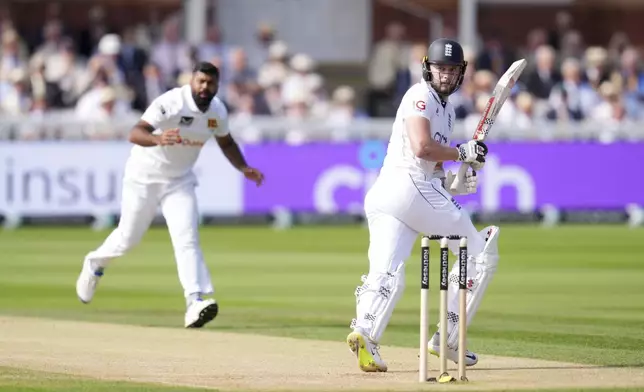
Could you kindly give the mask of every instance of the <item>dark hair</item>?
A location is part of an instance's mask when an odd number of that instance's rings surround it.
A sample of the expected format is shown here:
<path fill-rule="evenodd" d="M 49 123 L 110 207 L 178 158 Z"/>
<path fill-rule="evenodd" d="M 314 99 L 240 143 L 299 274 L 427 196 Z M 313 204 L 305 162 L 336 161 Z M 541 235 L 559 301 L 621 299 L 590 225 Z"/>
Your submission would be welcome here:
<path fill-rule="evenodd" d="M 213 77 L 219 78 L 219 69 L 213 64 L 209 62 L 198 62 L 195 66 L 193 70 L 193 73 L 200 72 L 209 75 Z"/>

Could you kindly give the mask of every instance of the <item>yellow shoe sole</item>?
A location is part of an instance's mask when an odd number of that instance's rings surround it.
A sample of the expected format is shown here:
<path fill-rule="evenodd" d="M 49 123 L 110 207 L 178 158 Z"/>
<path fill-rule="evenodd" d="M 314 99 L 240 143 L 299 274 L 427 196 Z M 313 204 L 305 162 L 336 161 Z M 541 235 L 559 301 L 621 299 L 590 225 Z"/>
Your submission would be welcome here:
<path fill-rule="evenodd" d="M 387 367 L 383 368 L 378 366 L 375 361 L 371 353 L 367 350 L 366 345 L 364 338 L 361 334 L 356 332 L 353 332 L 347 336 L 347 343 L 352 351 L 356 356 L 358 360 L 358 364 L 360 369 L 365 372 L 387 372 Z"/>

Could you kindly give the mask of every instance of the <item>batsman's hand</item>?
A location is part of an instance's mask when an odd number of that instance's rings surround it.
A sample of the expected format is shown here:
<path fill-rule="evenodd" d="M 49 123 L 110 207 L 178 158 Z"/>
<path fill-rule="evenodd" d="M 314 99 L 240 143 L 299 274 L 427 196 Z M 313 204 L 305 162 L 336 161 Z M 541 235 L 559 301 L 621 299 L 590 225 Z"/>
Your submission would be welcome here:
<path fill-rule="evenodd" d="M 160 136 L 160 145 L 165 146 L 169 145 L 180 144 L 181 142 L 181 137 L 179 134 L 179 129 L 177 128 L 172 128 L 174 129 L 170 129 L 164 130 Z"/>
<path fill-rule="evenodd" d="M 457 161 L 464 162 L 472 164 L 481 163 L 485 162 L 485 157 L 488 153 L 488 149 L 485 143 L 475 140 L 471 140 L 466 143 L 458 145 L 459 156 Z"/>
<path fill-rule="evenodd" d="M 451 170 L 447 172 L 446 177 L 444 183 L 444 188 L 453 195 L 462 195 L 473 194 L 477 192 L 477 188 L 478 184 L 477 180 L 477 176 L 475 172 L 468 170 L 463 177 L 459 172 L 455 175 Z"/>
<path fill-rule="evenodd" d="M 246 179 L 250 180 L 256 183 L 256 186 L 260 186 L 263 184 L 264 180 L 264 174 L 259 170 L 255 168 L 249 167 L 245 167 L 241 169 L 241 170 Z"/>

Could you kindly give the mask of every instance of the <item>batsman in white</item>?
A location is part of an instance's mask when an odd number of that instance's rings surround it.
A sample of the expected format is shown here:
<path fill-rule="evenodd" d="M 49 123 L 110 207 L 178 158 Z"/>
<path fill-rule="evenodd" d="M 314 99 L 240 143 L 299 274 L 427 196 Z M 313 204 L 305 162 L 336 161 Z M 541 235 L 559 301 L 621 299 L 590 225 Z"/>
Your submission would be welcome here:
<path fill-rule="evenodd" d="M 366 372 L 384 372 L 388 367 L 379 354 L 379 343 L 405 286 L 405 261 L 409 258 L 418 235 L 463 235 L 468 237 L 468 271 L 467 320 L 468 326 L 495 271 L 498 261 L 497 243 L 499 227 L 490 226 L 478 232 L 469 217 L 453 199 L 453 195 L 474 193 L 477 189 L 477 176 L 470 170 L 461 178 L 450 171 L 445 175 L 442 162 L 453 161 L 469 163 L 474 170 L 482 170 L 487 152 L 485 143 L 472 140 L 454 147 L 449 146 L 456 113 L 448 98 L 462 85 L 467 64 L 460 44 L 454 40 L 438 39 L 430 45 L 427 56 L 422 60 L 422 80 L 410 87 L 404 96 L 397 112 L 383 166 L 376 181 L 365 197 L 364 205 L 370 238 L 368 253 L 369 263 L 369 274 L 362 277 L 363 284 L 356 289 L 356 317 L 351 324 L 352 331 L 347 338 L 348 345 L 357 358 L 360 369 Z M 458 359 L 458 348 L 458 263 L 454 263 L 449 278 L 447 358 L 456 363 Z M 426 348 L 434 355 L 439 356 L 439 335 L 435 333 Z M 471 366 L 478 362 L 478 356 L 467 350 L 466 365 Z M 459 241 L 450 241 L 450 250 L 457 254 Z M 456 191 L 448 192 L 453 184 Z"/>
<path fill-rule="evenodd" d="M 190 84 L 172 89 L 157 97 L 146 110 L 139 121 L 130 132 L 129 141 L 134 144 L 126 164 L 123 179 L 121 214 L 118 226 L 99 247 L 86 255 L 76 286 L 77 295 L 83 303 L 89 303 L 93 297 L 100 279 L 111 260 L 123 255 L 138 244 L 149 227 L 159 206 L 166 222 L 173 246 L 179 279 L 183 289 L 187 305 L 184 324 L 186 328 L 199 328 L 216 317 L 219 308 L 215 300 L 202 297 L 214 293 L 209 271 L 204 261 L 198 231 L 199 219 L 195 188 L 198 184 L 193 168 L 204 144 L 213 136 L 230 163 L 258 186 L 262 184 L 264 177 L 261 171 L 248 166 L 243 155 L 228 129 L 227 109 L 217 96 L 219 80 L 219 69 L 211 63 L 203 62 L 195 65 Z"/>

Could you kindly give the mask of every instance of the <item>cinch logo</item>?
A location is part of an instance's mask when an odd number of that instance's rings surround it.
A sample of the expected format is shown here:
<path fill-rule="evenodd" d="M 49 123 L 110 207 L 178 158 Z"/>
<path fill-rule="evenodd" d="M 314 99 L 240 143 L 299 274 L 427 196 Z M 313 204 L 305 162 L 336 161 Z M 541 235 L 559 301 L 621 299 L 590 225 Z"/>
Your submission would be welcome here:
<path fill-rule="evenodd" d="M 372 163 L 368 159 L 362 164 L 370 166 L 362 167 L 350 164 L 341 164 L 329 166 L 318 175 L 312 191 L 313 207 L 319 212 L 333 213 L 340 211 L 362 211 L 365 194 L 371 187 L 376 179 L 382 162 L 379 156 L 375 156 Z M 478 206 L 485 211 L 499 211 L 502 206 L 502 192 L 510 188 L 516 196 L 511 208 L 524 212 L 533 211 L 536 206 L 536 185 L 532 176 L 526 169 L 518 165 L 508 164 L 502 164 L 498 156 L 488 154 L 485 167 L 479 175 L 479 189 L 476 195 Z M 458 165 L 453 164 L 444 166 L 445 170 L 459 171 Z M 454 200 L 454 205 L 458 208 L 462 208 L 460 204 Z"/>

